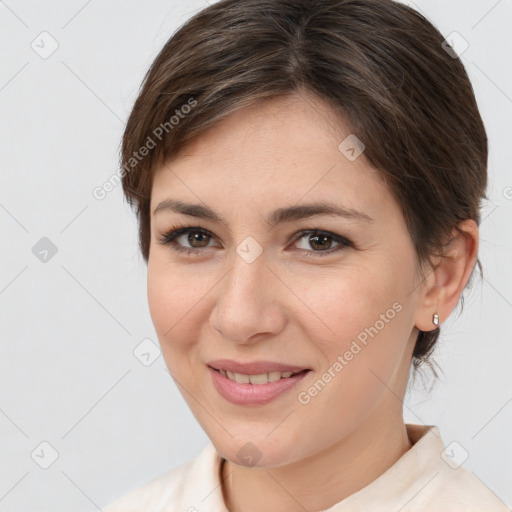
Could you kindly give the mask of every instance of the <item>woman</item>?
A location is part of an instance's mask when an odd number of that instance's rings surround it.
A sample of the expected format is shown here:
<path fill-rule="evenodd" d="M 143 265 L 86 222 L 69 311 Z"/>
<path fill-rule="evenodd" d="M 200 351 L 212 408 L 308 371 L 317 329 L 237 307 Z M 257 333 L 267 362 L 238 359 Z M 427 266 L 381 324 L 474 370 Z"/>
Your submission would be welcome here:
<path fill-rule="evenodd" d="M 222 0 L 194 16 L 170 39 L 151 66 L 126 126 L 122 146 L 123 188 L 138 215 L 141 252 L 148 265 L 148 301 L 167 367 L 211 442 L 195 460 L 188 462 L 114 502 L 107 511 L 366 511 L 504 511 L 508 508 L 447 450 L 437 427 L 403 423 L 402 404 L 411 368 L 428 362 L 443 323 L 456 306 L 478 262 L 479 203 L 486 191 L 487 139 L 468 77 L 453 48 L 428 21 L 409 7 L 386 0 Z"/>

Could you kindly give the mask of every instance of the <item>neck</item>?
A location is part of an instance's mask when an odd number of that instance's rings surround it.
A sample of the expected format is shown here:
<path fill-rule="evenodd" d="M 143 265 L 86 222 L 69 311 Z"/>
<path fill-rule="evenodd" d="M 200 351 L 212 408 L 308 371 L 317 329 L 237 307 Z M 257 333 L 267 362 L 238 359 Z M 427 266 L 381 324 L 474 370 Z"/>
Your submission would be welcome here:
<path fill-rule="evenodd" d="M 403 418 L 395 412 L 394 419 L 385 414 L 372 415 L 349 436 L 324 450 L 306 459 L 276 468 L 249 468 L 232 464 L 229 460 L 224 462 L 222 474 L 224 499 L 229 512 L 247 512 L 285 510 L 289 512 L 312 512 L 327 509 L 363 488 L 389 469 L 399 458 L 411 448 Z"/>

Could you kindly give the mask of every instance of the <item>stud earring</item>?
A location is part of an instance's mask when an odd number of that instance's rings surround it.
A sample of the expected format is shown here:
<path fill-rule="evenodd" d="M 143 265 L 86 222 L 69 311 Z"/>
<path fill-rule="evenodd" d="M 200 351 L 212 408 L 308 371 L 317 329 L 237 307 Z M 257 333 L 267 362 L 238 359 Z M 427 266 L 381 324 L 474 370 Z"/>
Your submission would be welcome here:
<path fill-rule="evenodd" d="M 434 325 L 438 326 L 439 324 L 439 317 L 438 313 L 434 313 L 433 316 L 433 320 L 432 320 Z"/>

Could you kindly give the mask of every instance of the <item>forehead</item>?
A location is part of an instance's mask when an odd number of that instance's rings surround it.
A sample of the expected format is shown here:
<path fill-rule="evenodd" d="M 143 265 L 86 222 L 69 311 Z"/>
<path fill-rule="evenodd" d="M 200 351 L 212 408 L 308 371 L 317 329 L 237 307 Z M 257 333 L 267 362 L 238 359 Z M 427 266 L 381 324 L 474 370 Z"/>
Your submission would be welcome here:
<path fill-rule="evenodd" d="M 155 170 L 151 203 L 152 212 L 158 203 L 170 197 L 212 203 L 225 207 L 230 204 L 240 206 L 270 204 L 274 207 L 299 201 L 335 201 L 348 207 L 363 208 L 372 216 L 391 198 L 380 173 L 369 165 L 363 154 L 355 159 L 349 159 L 344 151 L 346 144 L 340 149 L 340 143 L 354 136 L 343 119 L 320 99 L 295 93 L 287 97 L 273 98 L 236 111 L 199 136 L 170 161 Z"/>

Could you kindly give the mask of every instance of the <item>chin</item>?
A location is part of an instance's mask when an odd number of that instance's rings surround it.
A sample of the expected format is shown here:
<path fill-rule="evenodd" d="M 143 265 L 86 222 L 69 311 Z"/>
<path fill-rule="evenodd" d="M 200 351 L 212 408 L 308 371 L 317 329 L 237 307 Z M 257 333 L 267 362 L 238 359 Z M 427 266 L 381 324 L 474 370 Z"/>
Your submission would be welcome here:
<path fill-rule="evenodd" d="M 301 458 L 301 455 L 297 449 L 298 443 L 292 440 L 290 436 L 285 435 L 281 437 L 277 436 L 271 440 L 268 436 L 268 432 L 272 430 L 268 430 L 260 435 L 247 435 L 230 438 L 228 434 L 221 440 L 211 439 L 217 451 L 222 457 L 239 466 L 248 467 L 265 468 L 280 467 L 295 462 Z"/>

